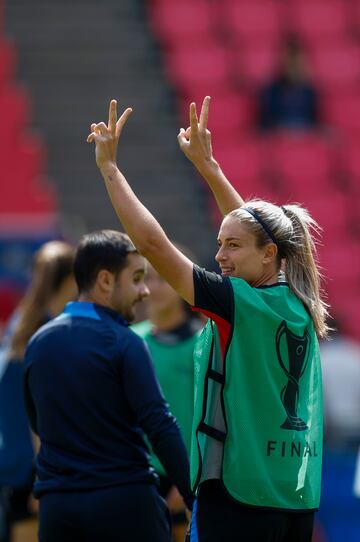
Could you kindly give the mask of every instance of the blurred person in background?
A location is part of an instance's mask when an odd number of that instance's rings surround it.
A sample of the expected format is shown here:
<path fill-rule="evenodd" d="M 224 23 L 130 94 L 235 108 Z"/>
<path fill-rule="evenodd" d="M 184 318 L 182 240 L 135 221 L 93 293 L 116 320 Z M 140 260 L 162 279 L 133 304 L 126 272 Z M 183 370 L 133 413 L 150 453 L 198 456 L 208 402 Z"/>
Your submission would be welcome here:
<path fill-rule="evenodd" d="M 259 128 L 263 130 L 288 129 L 313 129 L 319 124 L 318 111 L 318 95 L 309 78 L 304 51 L 296 38 L 291 37 L 285 43 L 281 59 L 281 66 L 277 76 L 260 91 L 259 104 Z"/>
<path fill-rule="evenodd" d="M 345 538 L 347 542 L 358 542 L 360 535 L 360 501 L 355 499 L 357 483 L 354 484 L 357 453 L 360 443 L 360 344 L 354 339 L 344 333 L 341 318 L 337 316 L 332 323 L 331 341 L 322 341 L 320 345 L 322 364 L 324 399 L 324 446 L 322 504 L 317 518 L 328 541 L 332 542 Z"/>
<path fill-rule="evenodd" d="M 27 419 L 23 396 L 23 359 L 28 340 L 42 325 L 63 311 L 64 305 L 76 296 L 76 287 L 73 274 L 74 248 L 63 241 L 50 241 L 42 246 L 34 255 L 31 280 L 26 293 L 10 321 L 5 334 L 0 354 L 0 492 L 2 496 L 0 542 L 17 542 L 34 540 L 37 527 L 36 521 L 31 519 L 35 513 L 36 507 L 31 495 L 34 478 L 34 442 Z"/>
<path fill-rule="evenodd" d="M 340 318 L 331 325 L 335 329 L 331 334 L 331 340 L 320 342 L 323 377 L 324 399 L 324 442 L 328 448 L 341 450 L 356 451 L 360 443 L 360 344 L 343 333 Z"/>
<path fill-rule="evenodd" d="M 145 340 L 150 350 L 156 373 L 166 400 L 169 404 L 170 410 L 177 420 L 183 436 L 188 453 L 190 453 L 191 432 L 194 408 L 194 349 L 200 330 L 204 324 L 179 295 L 156 271 L 153 267 L 149 264 L 146 281 L 150 291 L 150 295 L 146 302 L 148 319 L 136 325 L 131 328 Z M 153 454 L 152 464 L 160 478 L 160 493 L 167 501 L 172 516 L 173 532 L 173 538 L 175 542 L 179 542 L 184 540 L 187 523 L 183 501 L 172 481 L 168 477 L 158 458 Z M 188 255 L 189 251 L 177 245 L 182 252 Z"/>
<path fill-rule="evenodd" d="M 34 494 L 39 500 L 39 538 L 41 542 L 95 542 L 142 541 L 170 542 L 171 534 L 168 510 L 156 487 L 158 479 L 150 465 L 144 434 L 164 466 L 169 477 L 177 486 L 187 506 L 191 509 L 193 499 L 189 482 L 189 463 L 184 443 L 175 419 L 169 411 L 155 375 L 149 351 L 144 342 L 127 325 L 135 316 L 134 307 L 150 294 L 145 282 L 146 262 L 125 233 L 109 230 L 102 230 L 85 235 L 78 246 L 74 264 L 74 273 L 79 292 L 79 300 L 68 304 L 61 315 L 41 328 L 30 340 L 25 355 L 25 402 L 32 429 L 40 437 L 40 448 L 36 461 L 37 479 L 34 485 Z"/>
<path fill-rule="evenodd" d="M 327 336 L 326 307 L 321 297 L 312 229 L 316 224 L 306 210 L 297 205 L 276 206 L 268 202 L 255 200 L 246 203 L 228 181 L 212 155 L 211 136 L 207 129 L 209 100 L 206 96 L 198 121 L 195 103 L 190 104 L 190 128 L 181 129 L 178 138 L 180 148 L 203 176 L 213 192 L 224 218 L 219 231 L 217 259 L 222 274 L 212 273 L 198 267 L 173 245 L 158 222 L 138 199 L 117 166 L 117 146 L 123 128 L 132 111 L 129 107 L 117 120 L 116 100 L 110 102 L 108 123 L 93 123 L 87 141 L 95 144 L 95 158 L 117 215 L 138 249 L 181 297 L 209 318 L 195 349 L 195 388 L 194 417 L 191 448 L 191 478 L 196 497 L 189 536 L 191 542 L 232 542 L 235 538 L 248 541 L 310 542 L 313 530 L 314 514 L 319 505 L 320 495 L 322 443 L 322 391 L 318 338 Z M 285 260 L 285 277 L 280 271 Z"/>

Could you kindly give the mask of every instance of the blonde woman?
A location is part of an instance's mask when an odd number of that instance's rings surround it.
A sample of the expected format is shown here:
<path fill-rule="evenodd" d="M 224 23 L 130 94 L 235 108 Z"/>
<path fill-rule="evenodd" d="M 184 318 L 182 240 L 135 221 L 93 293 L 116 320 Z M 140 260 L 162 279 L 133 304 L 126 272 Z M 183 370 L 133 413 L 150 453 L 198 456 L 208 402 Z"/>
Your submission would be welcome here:
<path fill-rule="evenodd" d="M 256 541 L 311 542 L 314 512 L 319 507 L 322 445 L 322 396 L 318 338 L 327 334 L 325 320 L 327 312 L 319 291 L 319 274 L 315 261 L 315 249 L 311 231 L 315 224 L 305 209 L 295 205 L 276 206 L 264 201 L 244 201 L 226 179 L 212 153 L 210 133 L 207 129 L 209 101 L 206 97 L 198 121 L 195 104 L 190 105 L 190 128 L 181 129 L 178 138 L 180 147 L 209 184 L 224 216 L 218 235 L 218 251 L 215 257 L 222 273 L 211 273 L 195 265 L 172 244 L 157 221 L 137 198 L 117 166 L 116 157 L 117 145 L 123 127 L 131 112 L 128 108 L 117 120 L 116 101 L 110 103 L 108 123 L 92 124 L 88 141 L 96 143 L 96 160 L 117 215 L 138 249 L 164 278 L 189 304 L 209 317 L 195 355 L 195 403 L 191 455 L 192 486 L 197 495 L 189 536 L 190 541 L 211 542 Z M 285 277 L 280 273 L 285 261 Z"/>

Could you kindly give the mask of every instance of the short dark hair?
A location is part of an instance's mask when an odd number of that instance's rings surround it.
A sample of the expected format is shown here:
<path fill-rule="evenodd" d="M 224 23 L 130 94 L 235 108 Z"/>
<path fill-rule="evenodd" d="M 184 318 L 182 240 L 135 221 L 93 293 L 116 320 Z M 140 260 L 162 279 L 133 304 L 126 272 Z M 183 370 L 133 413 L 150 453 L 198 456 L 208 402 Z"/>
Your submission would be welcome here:
<path fill-rule="evenodd" d="M 78 287 L 79 293 L 89 291 L 93 286 L 100 270 L 105 269 L 113 273 L 119 273 L 127 266 L 127 255 L 138 251 L 128 236 L 124 233 L 112 230 L 101 230 L 84 235 L 81 239 L 75 255 L 74 268 L 74 275 Z"/>

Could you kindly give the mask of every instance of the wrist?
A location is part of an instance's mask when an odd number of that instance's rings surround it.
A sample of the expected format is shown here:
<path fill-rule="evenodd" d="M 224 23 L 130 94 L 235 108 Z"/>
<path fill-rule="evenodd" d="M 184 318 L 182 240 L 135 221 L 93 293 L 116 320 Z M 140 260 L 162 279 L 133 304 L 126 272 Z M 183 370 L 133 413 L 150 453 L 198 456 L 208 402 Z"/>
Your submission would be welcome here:
<path fill-rule="evenodd" d="M 205 161 L 201 163 L 196 165 L 196 167 L 200 174 L 206 178 L 208 176 L 217 175 L 220 170 L 220 166 L 218 162 L 213 158 L 210 159 Z"/>
<path fill-rule="evenodd" d="M 116 162 L 110 161 L 105 161 L 99 168 L 100 171 L 103 177 L 106 179 L 113 176 L 118 170 L 118 168 Z"/>

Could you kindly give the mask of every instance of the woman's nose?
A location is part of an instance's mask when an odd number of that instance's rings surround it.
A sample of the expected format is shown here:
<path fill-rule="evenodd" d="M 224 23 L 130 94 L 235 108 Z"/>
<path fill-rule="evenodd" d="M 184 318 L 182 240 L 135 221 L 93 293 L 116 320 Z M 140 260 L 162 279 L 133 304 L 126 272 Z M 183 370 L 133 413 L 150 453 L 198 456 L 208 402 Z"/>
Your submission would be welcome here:
<path fill-rule="evenodd" d="M 218 251 L 215 256 L 215 259 L 218 263 L 221 259 L 222 261 L 225 257 L 224 252 L 221 246 L 218 250 Z"/>

